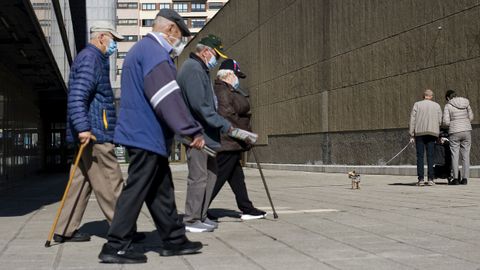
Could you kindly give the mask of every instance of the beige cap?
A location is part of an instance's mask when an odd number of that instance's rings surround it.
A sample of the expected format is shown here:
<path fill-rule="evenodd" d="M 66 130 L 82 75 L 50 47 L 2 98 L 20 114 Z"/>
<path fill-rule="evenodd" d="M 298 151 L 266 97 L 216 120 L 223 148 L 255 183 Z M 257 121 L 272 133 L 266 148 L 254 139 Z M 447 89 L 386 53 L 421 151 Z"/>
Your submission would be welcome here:
<path fill-rule="evenodd" d="M 114 26 L 111 22 L 107 21 L 96 21 L 90 29 L 90 33 L 97 32 L 107 32 L 111 33 L 114 38 L 114 40 L 119 41 L 124 39 L 124 37 L 116 31 Z"/>

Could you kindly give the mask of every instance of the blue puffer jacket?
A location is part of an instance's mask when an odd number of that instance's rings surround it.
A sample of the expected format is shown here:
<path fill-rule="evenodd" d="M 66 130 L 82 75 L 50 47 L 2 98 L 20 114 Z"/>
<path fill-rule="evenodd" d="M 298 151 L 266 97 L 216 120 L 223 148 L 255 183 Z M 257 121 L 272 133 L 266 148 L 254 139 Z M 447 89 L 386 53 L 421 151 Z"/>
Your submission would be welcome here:
<path fill-rule="evenodd" d="M 76 57 L 71 69 L 68 86 L 69 90 L 68 96 L 67 113 L 67 142 L 78 142 L 78 133 L 85 131 L 90 131 L 95 135 L 97 139 L 96 143 L 113 142 L 113 136 L 115 128 L 116 116 L 114 101 L 114 97 L 110 82 L 109 73 L 110 68 L 108 57 L 92 44 L 88 44 Z"/>

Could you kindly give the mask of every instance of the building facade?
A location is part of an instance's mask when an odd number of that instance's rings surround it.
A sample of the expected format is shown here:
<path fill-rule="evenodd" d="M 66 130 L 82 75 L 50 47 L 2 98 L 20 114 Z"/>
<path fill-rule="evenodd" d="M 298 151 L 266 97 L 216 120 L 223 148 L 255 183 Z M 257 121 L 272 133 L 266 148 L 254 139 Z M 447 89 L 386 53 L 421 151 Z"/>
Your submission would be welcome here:
<path fill-rule="evenodd" d="M 228 56 L 238 60 L 248 78 L 241 81 L 241 87 L 250 92 L 253 117 L 253 130 L 260 135 L 257 151 L 262 162 L 278 163 L 375 165 L 384 163 L 402 149 L 409 140 L 408 129 L 410 112 L 414 103 L 420 99 L 425 88 L 434 89 L 436 101 L 443 107 L 445 103 L 444 94 L 447 89 L 455 89 L 460 95 L 468 98 L 477 116 L 473 123 L 473 142 L 480 140 L 480 52 L 479 25 L 480 3 L 476 1 L 415 0 L 411 1 L 331 0 L 232 0 L 197 34 L 197 38 L 213 32 L 223 39 Z M 415 164 L 415 151 L 410 148 L 390 164 Z M 471 164 L 480 164 L 480 151 L 474 142 L 471 153 Z M 184 50 L 191 51 L 196 39 Z M 186 56 L 181 56 L 179 62 L 183 62 Z"/>
<path fill-rule="evenodd" d="M 125 41 L 119 43 L 119 47 L 117 55 L 117 64 L 116 71 L 118 76 L 116 85 L 116 89 L 120 87 L 120 80 L 121 70 L 123 63 L 123 59 L 128 51 L 137 41 L 150 32 L 153 21 L 160 9 L 166 8 L 173 9 L 179 13 L 184 19 L 186 23 L 193 35 L 199 32 L 203 27 L 229 0 L 205 0 L 201 1 L 197 0 L 189 1 L 165 0 L 118 0 L 117 5 L 117 31 L 126 37 Z M 116 96 L 119 97 L 118 91 Z"/>

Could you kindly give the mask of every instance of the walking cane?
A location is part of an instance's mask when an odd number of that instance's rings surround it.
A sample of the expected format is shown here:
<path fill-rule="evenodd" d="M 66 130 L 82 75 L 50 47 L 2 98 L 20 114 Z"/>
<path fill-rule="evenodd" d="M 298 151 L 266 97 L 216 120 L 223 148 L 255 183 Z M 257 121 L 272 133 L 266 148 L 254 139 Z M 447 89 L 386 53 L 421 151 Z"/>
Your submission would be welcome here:
<path fill-rule="evenodd" d="M 275 210 L 270 194 L 266 181 L 264 177 L 263 172 L 258 159 L 255 151 L 253 147 L 252 146 L 251 150 L 253 154 L 254 158 L 260 173 L 265 189 L 267 196 L 269 200 L 270 204 L 272 208 L 274 218 L 277 219 L 278 217 L 278 216 Z"/>
<path fill-rule="evenodd" d="M 49 234 L 48 238 L 45 244 L 45 247 L 50 247 L 51 241 L 58 222 L 59 217 L 61 213 L 68 193 L 74 176 L 76 170 L 84 149 L 87 144 L 88 143 L 83 143 L 80 147 L 76 157 L 74 165 L 70 173 L 70 176 L 64 193 L 62 198 L 61 203 L 57 211 L 55 219 L 50 231 Z"/>

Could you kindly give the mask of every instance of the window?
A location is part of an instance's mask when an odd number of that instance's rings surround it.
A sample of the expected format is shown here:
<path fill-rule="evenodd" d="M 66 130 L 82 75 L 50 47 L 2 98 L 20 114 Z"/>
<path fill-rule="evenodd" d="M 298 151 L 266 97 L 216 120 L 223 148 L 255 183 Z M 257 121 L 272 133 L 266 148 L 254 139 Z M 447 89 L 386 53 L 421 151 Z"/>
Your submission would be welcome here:
<path fill-rule="evenodd" d="M 128 2 L 126 3 L 117 3 L 117 8 L 120 9 L 138 9 L 138 3 L 132 2 Z"/>
<path fill-rule="evenodd" d="M 156 4 L 154 3 L 142 3 L 142 10 L 156 10 Z"/>
<path fill-rule="evenodd" d="M 118 21 L 118 25 L 137 25 L 138 23 L 137 19 L 119 19 Z"/>
<path fill-rule="evenodd" d="M 191 8 L 192 6 L 192 12 L 201 12 L 206 11 L 205 4 L 206 3 L 192 3 Z"/>
<path fill-rule="evenodd" d="M 151 27 L 153 25 L 154 19 L 142 19 L 142 27 Z"/>
<path fill-rule="evenodd" d="M 127 53 L 128 52 L 117 52 L 117 58 L 121 59 L 125 58 L 125 57 Z"/>
<path fill-rule="evenodd" d="M 122 41 L 126 42 L 130 42 L 134 41 L 132 42 L 138 41 L 138 36 L 136 35 L 124 35 L 124 38 L 126 38 Z"/>
<path fill-rule="evenodd" d="M 173 9 L 177 12 L 188 12 L 188 4 L 186 3 L 174 3 L 173 5 Z"/>
<path fill-rule="evenodd" d="M 50 8 L 50 3 L 32 3 L 33 8 L 36 10 L 49 10 Z"/>
<path fill-rule="evenodd" d="M 212 10 L 218 10 L 222 8 L 223 7 L 223 3 L 221 2 L 210 2 L 209 5 L 209 9 Z"/>
<path fill-rule="evenodd" d="M 207 19 L 193 19 L 191 20 L 192 24 L 192 28 L 203 28 L 204 24 L 205 26 L 206 20 Z"/>
<path fill-rule="evenodd" d="M 51 26 L 51 20 L 39 20 L 40 25 L 43 27 L 47 27 Z"/>
<path fill-rule="evenodd" d="M 170 9 L 170 4 L 166 3 L 160 3 L 159 6 L 160 9 Z"/>

